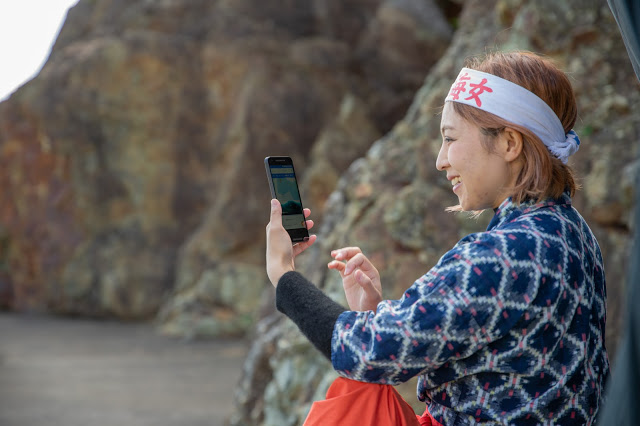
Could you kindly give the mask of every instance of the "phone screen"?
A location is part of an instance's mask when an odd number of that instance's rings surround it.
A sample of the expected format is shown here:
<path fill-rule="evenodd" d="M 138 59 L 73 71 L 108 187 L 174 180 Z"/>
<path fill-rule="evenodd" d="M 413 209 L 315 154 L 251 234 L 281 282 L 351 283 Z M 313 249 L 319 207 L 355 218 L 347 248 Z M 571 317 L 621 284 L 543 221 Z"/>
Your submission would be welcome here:
<path fill-rule="evenodd" d="M 290 235 L 293 241 L 302 241 L 308 237 L 308 233 L 303 212 L 303 208 L 292 160 L 288 157 L 266 157 L 265 163 L 273 197 L 278 199 L 282 206 L 282 222 L 284 227 Z"/>

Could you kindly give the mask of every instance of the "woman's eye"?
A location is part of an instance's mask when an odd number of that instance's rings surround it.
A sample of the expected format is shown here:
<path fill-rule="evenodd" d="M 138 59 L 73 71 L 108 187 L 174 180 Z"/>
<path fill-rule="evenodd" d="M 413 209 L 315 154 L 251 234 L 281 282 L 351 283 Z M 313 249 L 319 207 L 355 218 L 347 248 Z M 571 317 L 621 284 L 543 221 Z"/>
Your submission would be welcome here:
<path fill-rule="evenodd" d="M 443 140 L 446 143 L 450 143 L 454 141 L 452 138 L 448 137 L 444 137 Z"/>

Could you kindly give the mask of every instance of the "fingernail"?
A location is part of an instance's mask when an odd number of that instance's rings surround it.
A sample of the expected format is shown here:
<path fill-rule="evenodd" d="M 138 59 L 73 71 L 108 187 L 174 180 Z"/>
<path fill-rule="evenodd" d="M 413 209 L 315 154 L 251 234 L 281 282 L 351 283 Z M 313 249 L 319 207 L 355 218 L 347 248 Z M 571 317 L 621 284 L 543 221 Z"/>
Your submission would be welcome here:
<path fill-rule="evenodd" d="M 277 206 L 278 200 L 276 199 L 272 199 L 271 201 L 271 205 L 272 207 L 276 207 Z"/>

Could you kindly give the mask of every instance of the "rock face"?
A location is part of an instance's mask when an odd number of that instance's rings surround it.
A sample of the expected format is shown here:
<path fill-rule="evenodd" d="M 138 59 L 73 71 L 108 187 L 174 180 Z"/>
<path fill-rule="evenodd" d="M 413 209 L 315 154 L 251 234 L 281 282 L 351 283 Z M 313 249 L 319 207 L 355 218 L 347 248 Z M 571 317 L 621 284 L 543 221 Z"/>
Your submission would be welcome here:
<path fill-rule="evenodd" d="M 261 160 L 268 155 L 292 155 L 301 174 L 303 200 L 318 224 L 319 241 L 297 266 L 313 281 L 338 300 L 343 300 L 340 279 L 326 270 L 329 249 L 358 244 L 381 271 L 387 297 L 397 297 L 463 235 L 483 228 L 487 218 L 474 220 L 444 212 L 444 207 L 455 203 L 448 182 L 433 166 L 440 141 L 438 110 L 465 57 L 493 49 L 529 49 L 551 56 L 572 77 L 581 112 L 576 128 L 584 144 L 572 161 L 584 187 L 574 201 L 597 235 L 605 258 L 609 287 L 608 343 L 614 349 L 620 326 L 629 237 L 632 191 L 639 166 L 640 88 L 605 0 L 453 0 L 319 0 L 311 2 L 277 2 L 273 0 L 165 0 L 161 2 L 114 0 L 82 0 L 72 9 L 43 72 L 0 106 L 0 308 L 137 319 L 155 317 L 166 333 L 188 336 L 242 334 L 260 316 L 238 394 L 233 424 L 287 425 L 300 423 L 313 399 L 320 399 L 334 376 L 328 363 L 311 347 L 290 322 L 275 313 L 264 271 L 264 231 L 269 196 Z M 455 35 L 438 5 L 451 12 L 462 6 Z"/>
<path fill-rule="evenodd" d="M 169 0 L 164 2 L 81 0 L 71 11 L 43 72 L 0 106 L 0 303 L 17 310 L 49 310 L 62 313 L 137 319 L 154 317 L 163 305 L 160 319 L 166 332 L 184 335 L 202 334 L 215 335 L 243 332 L 252 322 L 266 282 L 263 268 L 265 207 L 269 198 L 262 160 L 266 155 L 291 154 L 300 170 L 312 169 L 311 150 L 321 159 L 307 179 L 311 198 L 304 202 L 319 211 L 342 171 L 403 116 L 425 73 L 446 49 L 453 32 L 440 10 L 431 1 L 359 0 L 346 3 L 336 0 L 290 3 L 259 0 Z"/>
<path fill-rule="evenodd" d="M 533 50 L 550 56 L 570 75 L 578 97 L 580 116 L 575 128 L 582 140 L 581 150 L 570 160 L 583 185 L 573 202 L 590 225 L 601 245 L 607 270 L 608 286 L 608 312 L 607 337 L 610 349 L 614 349 L 621 327 L 621 299 L 627 268 L 632 190 L 639 167 L 640 116 L 633 112 L 640 110 L 640 90 L 615 23 L 604 1 L 581 1 L 467 0 L 459 20 L 459 27 L 448 50 L 428 75 L 405 118 L 389 133 L 375 143 L 365 157 L 353 162 L 328 200 L 317 243 L 298 268 L 323 290 L 343 303 L 340 278 L 326 269 L 330 249 L 351 245 L 359 245 L 380 270 L 386 296 L 395 298 L 433 265 L 443 253 L 465 234 L 485 228 L 488 217 L 472 220 L 443 211 L 445 207 L 456 203 L 444 175 L 435 170 L 435 160 L 440 144 L 438 110 L 466 57 L 483 53 L 488 48 Z M 313 399 L 322 399 L 335 374 L 326 360 L 308 344 L 293 324 L 276 313 L 262 320 L 257 329 L 254 344 L 245 365 L 245 376 L 238 390 L 237 411 L 231 423 L 237 425 L 300 425 Z M 415 387 L 404 394 L 408 401 L 415 401 Z"/>

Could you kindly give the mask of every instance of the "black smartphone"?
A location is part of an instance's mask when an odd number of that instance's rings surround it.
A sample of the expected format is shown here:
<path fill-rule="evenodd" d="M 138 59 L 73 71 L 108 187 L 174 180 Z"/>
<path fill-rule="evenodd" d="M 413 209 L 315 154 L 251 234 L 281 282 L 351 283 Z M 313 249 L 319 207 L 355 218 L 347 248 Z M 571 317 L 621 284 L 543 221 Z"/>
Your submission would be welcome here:
<path fill-rule="evenodd" d="M 272 198 L 278 199 L 282 206 L 282 222 L 293 242 L 308 241 L 309 235 L 304 216 L 302 204 L 292 159 L 284 156 L 267 156 L 264 161 Z"/>

